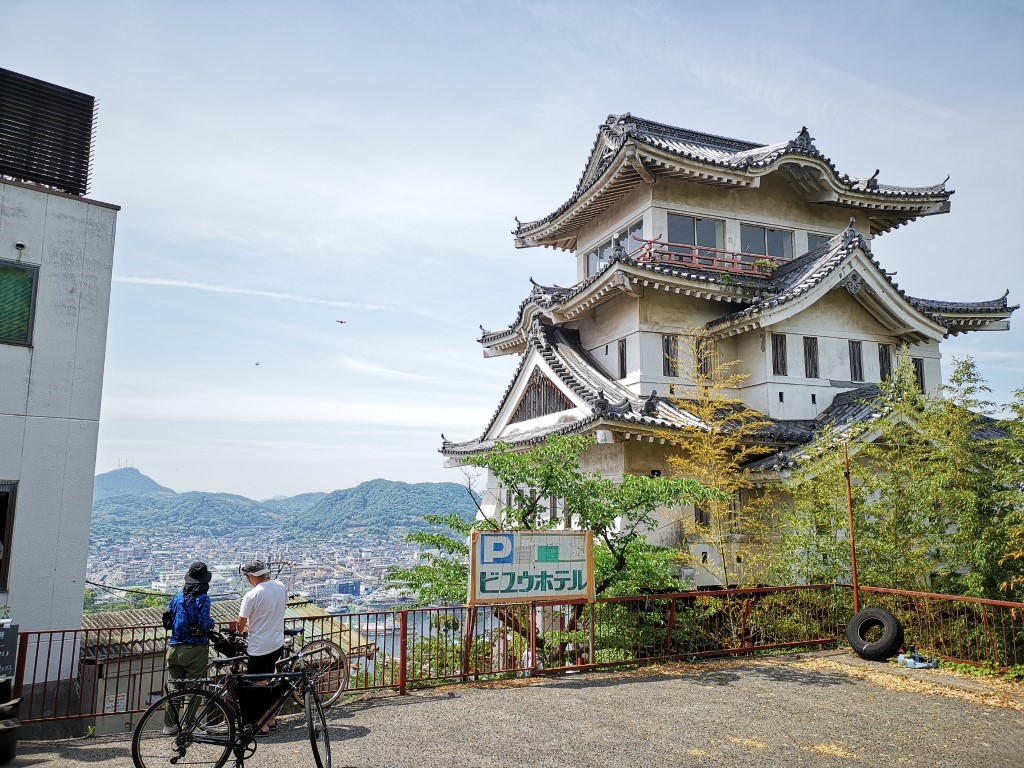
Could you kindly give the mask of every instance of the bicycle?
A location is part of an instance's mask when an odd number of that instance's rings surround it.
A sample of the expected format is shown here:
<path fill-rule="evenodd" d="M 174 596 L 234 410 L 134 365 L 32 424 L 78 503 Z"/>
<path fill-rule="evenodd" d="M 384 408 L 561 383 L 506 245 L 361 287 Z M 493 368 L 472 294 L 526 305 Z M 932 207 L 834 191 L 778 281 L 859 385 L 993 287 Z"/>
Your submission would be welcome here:
<path fill-rule="evenodd" d="M 339 700 L 347 687 L 349 678 L 349 657 L 337 643 L 323 637 L 303 644 L 304 629 L 298 628 L 285 628 L 284 657 L 277 662 L 277 670 L 283 670 L 291 657 L 297 654 L 301 656 L 311 682 L 316 686 L 324 708 L 329 708 Z M 225 634 L 211 633 L 215 649 L 220 653 L 237 658 L 228 669 L 222 669 L 217 659 L 211 660 L 206 671 L 206 677 L 217 680 L 227 674 L 240 674 L 246 672 L 245 659 L 247 642 L 245 637 L 230 630 Z M 296 640 L 300 644 L 296 652 Z M 302 705 L 301 701 L 296 698 L 296 703 Z"/>
<path fill-rule="evenodd" d="M 236 768 L 243 768 L 245 759 L 256 752 L 257 733 L 275 718 L 290 698 L 297 697 L 303 702 L 311 747 L 317 768 L 332 768 L 328 729 L 321 700 L 310 678 L 300 651 L 288 657 L 287 670 L 264 674 L 226 674 L 217 679 L 208 678 L 176 682 L 188 683 L 197 687 L 181 688 L 160 698 L 144 712 L 135 727 L 132 739 L 132 757 L 135 768 L 162 768 L 168 764 L 220 767 L 234 754 Z M 246 657 L 215 658 L 214 664 L 221 667 L 235 665 Z"/>

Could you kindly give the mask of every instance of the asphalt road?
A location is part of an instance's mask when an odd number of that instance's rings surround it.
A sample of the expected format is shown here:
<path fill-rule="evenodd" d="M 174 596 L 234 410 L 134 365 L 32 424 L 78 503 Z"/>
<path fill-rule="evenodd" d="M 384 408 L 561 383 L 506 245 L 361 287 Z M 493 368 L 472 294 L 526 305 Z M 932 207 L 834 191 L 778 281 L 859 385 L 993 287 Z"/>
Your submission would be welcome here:
<path fill-rule="evenodd" d="M 595 673 L 497 684 L 447 687 L 404 696 L 386 695 L 347 704 L 329 713 L 334 768 L 418 768 L 429 765 L 462 768 L 657 766 L 699 766 L 703 768 L 844 768 L 881 765 L 887 768 L 1024 768 L 1024 684 L 1011 685 L 935 670 L 911 670 L 865 662 L 842 650 L 815 654 L 666 665 L 623 673 Z M 118 737 L 22 743 L 14 766 L 114 768 L 131 765 L 129 739 Z M 302 719 L 291 715 L 246 764 L 249 768 L 313 766 Z"/>

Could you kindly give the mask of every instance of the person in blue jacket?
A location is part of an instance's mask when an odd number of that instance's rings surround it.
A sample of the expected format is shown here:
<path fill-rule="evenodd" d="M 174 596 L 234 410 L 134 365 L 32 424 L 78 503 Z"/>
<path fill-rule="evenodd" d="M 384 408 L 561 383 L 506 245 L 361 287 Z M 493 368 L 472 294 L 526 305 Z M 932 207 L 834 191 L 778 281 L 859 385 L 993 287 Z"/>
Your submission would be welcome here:
<path fill-rule="evenodd" d="M 197 561 L 190 565 L 184 579 L 183 588 L 172 598 L 168 610 L 169 616 L 165 622 L 171 631 L 169 638 L 166 660 L 167 668 L 168 692 L 175 689 L 177 680 L 205 677 L 209 658 L 209 642 L 207 634 L 216 625 L 211 617 L 211 603 L 208 592 L 212 576 L 205 562 Z M 175 713 L 169 706 L 164 712 L 164 734 L 176 732 Z"/>

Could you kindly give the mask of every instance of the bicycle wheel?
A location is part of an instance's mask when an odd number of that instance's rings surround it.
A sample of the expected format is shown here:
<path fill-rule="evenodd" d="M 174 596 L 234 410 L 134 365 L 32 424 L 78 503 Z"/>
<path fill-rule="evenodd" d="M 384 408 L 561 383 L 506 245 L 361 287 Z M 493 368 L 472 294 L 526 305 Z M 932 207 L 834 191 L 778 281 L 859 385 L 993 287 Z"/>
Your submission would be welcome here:
<path fill-rule="evenodd" d="M 304 701 L 309 737 L 314 758 L 317 768 L 331 768 L 331 755 L 328 728 L 320 698 L 313 687 L 308 687 L 304 695 Z"/>
<path fill-rule="evenodd" d="M 347 687 L 349 674 L 348 657 L 338 644 L 326 639 L 320 639 L 305 644 L 301 649 L 299 654 L 302 659 L 311 683 L 315 686 L 322 700 L 323 707 L 328 708 L 336 702 Z"/>
<path fill-rule="evenodd" d="M 234 736 L 234 718 L 226 703 L 208 691 L 187 689 L 174 692 L 159 699 L 143 713 L 134 730 L 132 740 L 132 757 L 135 768 L 165 768 L 170 764 L 178 766 L 208 766 L 212 768 L 222 767 L 230 755 Z"/>

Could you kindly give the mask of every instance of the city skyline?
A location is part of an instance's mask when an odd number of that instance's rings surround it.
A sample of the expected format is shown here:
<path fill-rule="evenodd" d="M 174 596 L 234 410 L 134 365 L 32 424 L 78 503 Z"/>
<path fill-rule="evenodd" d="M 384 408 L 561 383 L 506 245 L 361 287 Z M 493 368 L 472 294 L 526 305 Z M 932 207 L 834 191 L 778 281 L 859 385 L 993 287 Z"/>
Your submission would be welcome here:
<path fill-rule="evenodd" d="M 913 223 L 874 240 L 873 252 L 910 296 L 971 301 L 995 298 L 1008 288 L 1014 305 L 1024 298 L 1011 235 L 1018 193 L 1012 186 L 1024 160 L 1010 152 L 1022 114 L 1019 79 L 1024 69 L 1024 5 L 1015 1 L 959 4 L 864 3 L 854 13 L 839 3 L 740 2 L 727 5 L 652 3 L 312 3 L 286 8 L 264 2 L 201 5 L 7 1 L 0 11 L 5 26 L 21 31 L 0 50 L 0 66 L 96 96 L 100 106 L 91 198 L 120 205 L 96 474 L 129 464 L 176 491 L 234 492 L 254 499 L 346 488 L 377 478 L 415 482 L 464 482 L 460 471 L 441 467 L 440 434 L 462 441 L 478 436 L 511 378 L 517 359 L 482 359 L 478 327 L 499 328 L 512 321 L 533 280 L 550 285 L 575 283 L 575 259 L 562 252 L 514 249 L 511 228 L 555 209 L 572 193 L 599 124 L 611 113 L 625 113 L 721 135 L 767 143 L 791 139 L 806 124 L 818 147 L 844 171 L 896 184 L 928 185 L 951 175 L 952 212 Z M 1024 337 L 1015 322 L 1008 333 L 967 335 L 944 342 L 944 373 L 955 356 L 973 355 L 1001 403 L 1024 384 Z"/>

